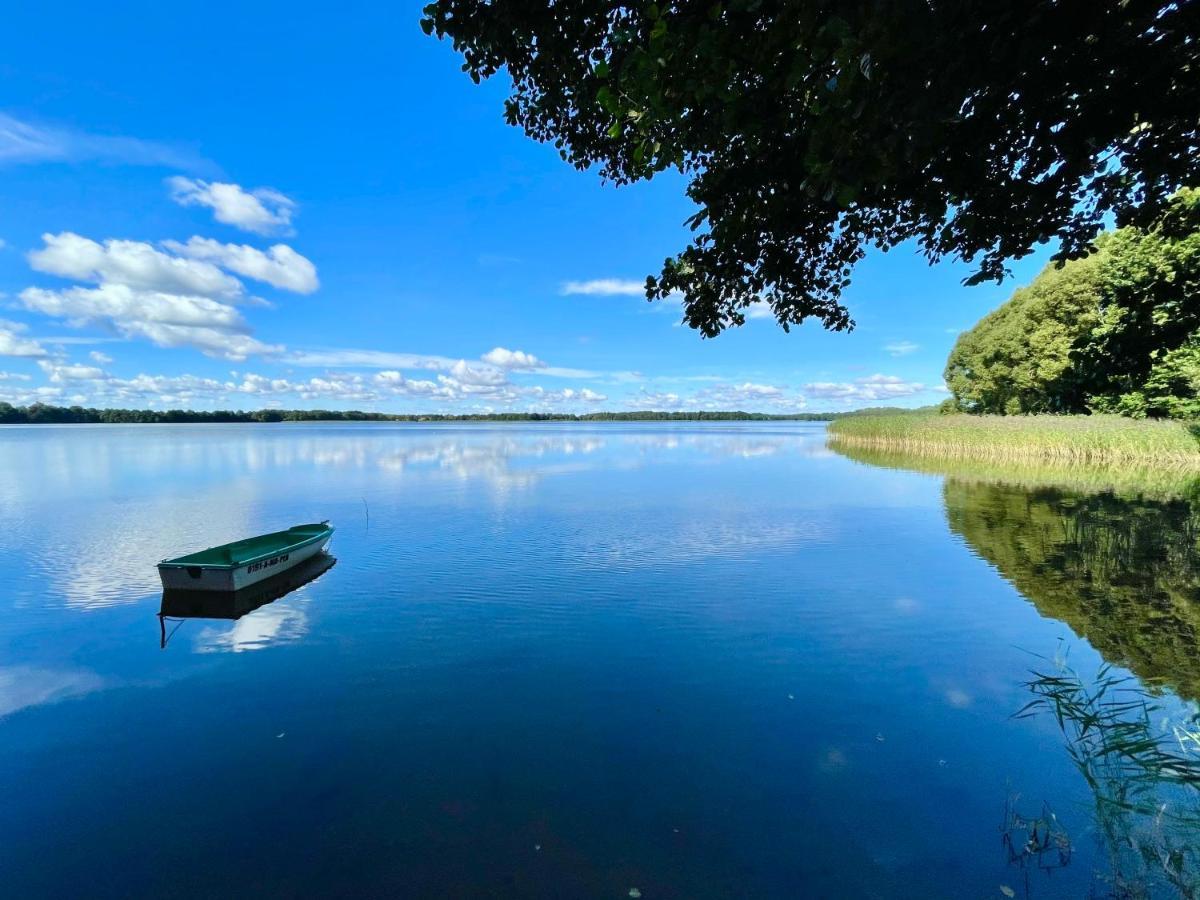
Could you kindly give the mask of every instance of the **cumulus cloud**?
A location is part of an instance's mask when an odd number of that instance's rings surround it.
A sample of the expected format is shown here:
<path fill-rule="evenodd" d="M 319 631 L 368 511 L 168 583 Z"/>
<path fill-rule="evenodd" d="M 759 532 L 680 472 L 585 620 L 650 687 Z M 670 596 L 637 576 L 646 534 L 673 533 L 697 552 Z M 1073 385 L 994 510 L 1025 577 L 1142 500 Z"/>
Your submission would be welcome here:
<path fill-rule="evenodd" d="M 296 208 L 295 202 L 283 194 L 270 188 L 259 188 L 248 191 L 236 183 L 210 182 L 178 176 L 167 179 L 172 201 L 184 206 L 203 206 L 211 209 L 215 220 L 249 232 L 265 235 L 291 233 L 291 220 Z"/>
<path fill-rule="evenodd" d="M 91 351 L 88 356 L 94 361 L 103 365 L 106 364 L 110 364 L 114 361 L 112 357 L 100 351 Z"/>
<path fill-rule="evenodd" d="M 532 355 L 519 350 L 509 350 L 502 347 L 497 347 L 483 355 L 481 359 L 485 362 L 503 369 L 520 370 L 528 370 L 545 368 L 546 364 L 536 357 Z"/>
<path fill-rule="evenodd" d="M 889 343 L 884 346 L 884 350 L 894 357 L 904 356 L 912 353 L 920 349 L 920 345 L 910 341 L 904 340 Z"/>
<path fill-rule="evenodd" d="M 79 162 L 91 160 L 128 165 L 172 168 L 187 171 L 211 171 L 216 168 L 211 162 L 184 148 L 164 143 L 121 136 L 98 135 L 64 127 L 22 120 L 5 113 L 0 113 L 0 164 L 32 164 L 50 162 Z"/>
<path fill-rule="evenodd" d="M 313 350 L 298 350 L 287 354 L 286 361 L 294 365 L 325 368 L 358 367 L 388 369 L 407 369 L 448 370 L 459 361 L 455 358 L 435 355 L 358 349 L 317 349 Z"/>
<path fill-rule="evenodd" d="M 931 389 L 923 383 L 906 381 L 898 377 L 877 374 L 849 382 L 815 382 L 802 385 L 806 395 L 813 398 L 850 403 L 883 401 L 917 394 Z"/>
<path fill-rule="evenodd" d="M 75 286 L 58 290 L 27 288 L 19 297 L 27 309 L 65 319 L 75 326 L 96 325 L 106 327 L 127 338 L 143 338 L 163 347 L 193 347 L 208 355 L 240 360 L 248 356 L 282 352 L 283 347 L 263 343 L 250 335 L 249 325 L 233 304 L 248 301 L 243 283 L 223 268 L 290 290 L 309 292 L 317 287 L 316 269 L 311 262 L 284 245 L 276 245 L 266 252 L 250 247 L 194 238 L 187 243 L 165 242 L 162 249 L 146 242 L 112 239 L 100 242 L 69 232 L 43 235 L 44 246 L 28 254 L 29 263 L 36 271 L 91 283 L 96 287 Z"/>
<path fill-rule="evenodd" d="M 245 330 L 244 320 L 236 308 L 206 297 L 137 289 L 124 284 L 103 284 L 95 288 L 73 287 L 61 290 L 27 288 L 18 296 L 27 309 L 49 315 L 67 319 L 74 324 L 88 324 L 110 321 L 119 327 L 125 322 L 140 321 L 182 326 L 209 327 L 232 331 Z"/>
<path fill-rule="evenodd" d="M 29 263 L 35 270 L 62 277 L 91 282 L 110 282 L 141 290 L 235 300 L 243 294 L 242 283 L 209 262 L 169 255 L 144 242 L 109 239 L 102 244 L 71 232 L 42 235 L 45 247 L 28 253 Z"/>
<path fill-rule="evenodd" d="M 763 397 L 777 397 L 782 395 L 782 389 L 776 386 L 759 384 L 746 382 L 739 385 L 735 385 L 734 390 L 743 395 Z"/>
<path fill-rule="evenodd" d="M 672 391 L 651 391 L 644 389 L 626 401 L 626 406 L 640 409 L 661 410 L 710 410 L 785 413 L 796 412 L 805 408 L 808 402 L 803 395 L 782 386 L 752 382 L 729 383 L 721 382 L 713 376 L 692 376 L 679 381 L 701 381 L 707 383 L 705 387 L 685 395 Z"/>
<path fill-rule="evenodd" d="M 173 241 L 164 241 L 164 246 L 183 257 L 193 260 L 202 260 L 247 277 L 286 290 L 304 294 L 313 293 L 319 286 L 316 267 L 311 261 L 285 244 L 276 244 L 264 251 L 246 245 L 230 244 L 196 236 L 184 244 Z"/>
<path fill-rule="evenodd" d="M 587 388 L 579 389 L 569 388 L 553 391 L 547 390 L 539 386 L 519 389 L 520 395 L 535 402 L 536 407 L 547 408 L 563 404 L 579 405 L 579 403 L 592 404 L 606 401 L 609 398 L 605 395 Z"/>
<path fill-rule="evenodd" d="M 47 350 L 36 340 L 22 336 L 27 329 L 25 325 L 0 319 L 0 356 L 36 358 L 47 356 Z"/>
<path fill-rule="evenodd" d="M 644 296 L 645 290 L 644 282 L 622 279 L 605 278 L 581 281 L 566 281 L 561 288 L 561 294 L 565 295 L 626 296 Z"/>
<path fill-rule="evenodd" d="M 358 349 L 323 349 L 297 350 L 288 353 L 286 361 L 297 366 L 331 368 L 356 367 L 387 369 L 416 369 L 438 371 L 449 371 L 459 363 L 468 364 L 460 359 L 438 355 Z M 513 365 L 506 368 L 512 371 L 535 371 L 539 375 L 557 378 L 589 378 L 608 377 L 618 381 L 642 380 L 640 373 L 626 372 L 611 372 L 607 373 L 564 367 L 551 366 L 524 351 L 509 351 L 502 348 L 496 348 L 479 359 L 483 363 L 496 369 L 505 368 L 494 361 L 505 357 L 492 354 L 513 354 L 513 359 L 525 359 L 526 367 Z M 536 361 L 536 368 L 529 365 L 532 361 Z"/>
<path fill-rule="evenodd" d="M 687 407 L 704 410 L 728 410 L 763 411 L 779 413 L 794 412 L 804 408 L 806 404 L 805 398 L 780 386 L 748 382 L 731 384 L 718 384 L 703 388 L 687 401 Z"/>
<path fill-rule="evenodd" d="M 672 392 L 652 392 L 643 390 L 631 401 L 630 405 L 639 409 L 644 409 L 654 411 L 666 411 L 680 409 L 683 403 L 683 399 L 679 394 Z"/>
<path fill-rule="evenodd" d="M 65 319 L 75 325 L 105 325 L 113 328 L 125 338 L 142 337 L 161 347 L 194 347 L 207 355 L 242 360 L 248 355 L 281 352 L 283 348 L 265 344 L 249 336 L 248 327 L 241 315 L 234 307 L 209 298 L 135 289 L 123 284 L 102 284 L 95 288 L 75 287 L 57 291 L 38 288 L 27 288 L 18 296 L 26 309 Z"/>
<path fill-rule="evenodd" d="M 61 363 L 43 360 L 39 362 L 39 366 L 46 374 L 50 382 L 57 384 L 76 381 L 98 381 L 106 378 L 106 373 L 98 367 L 67 363 Z"/>

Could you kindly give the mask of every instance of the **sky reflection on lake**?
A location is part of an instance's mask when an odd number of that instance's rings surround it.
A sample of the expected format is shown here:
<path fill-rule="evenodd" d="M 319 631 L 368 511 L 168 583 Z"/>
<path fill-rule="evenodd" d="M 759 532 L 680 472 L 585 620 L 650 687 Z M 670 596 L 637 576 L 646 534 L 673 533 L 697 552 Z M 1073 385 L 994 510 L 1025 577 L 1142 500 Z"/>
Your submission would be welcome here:
<path fill-rule="evenodd" d="M 1001 884 L 1040 897 L 1087 895 L 1106 861 L 1095 839 L 1091 794 L 1074 769 L 1052 717 L 1011 718 L 1028 700 L 1029 670 L 1063 644 L 1085 678 L 1107 657 L 1162 689 L 1191 695 L 1196 592 L 1195 544 L 1177 538 L 1194 518 L 1187 500 L 1137 500 L 987 483 L 864 465 L 827 450 L 822 426 L 793 423 L 600 425 L 296 425 L 0 429 L 0 563 L 10 578 L 0 609 L 0 867 L 18 896 L 65 895 L 85 884 L 91 896 L 338 895 L 646 896 L 999 896 Z M 157 559 L 259 532 L 329 517 L 338 565 L 298 589 L 230 618 L 184 619 L 160 650 Z M 1051 805 L 1076 844 L 1070 864 L 1049 874 L 1012 864 L 999 849 L 1001 812 L 1016 794 L 1022 809 Z"/>

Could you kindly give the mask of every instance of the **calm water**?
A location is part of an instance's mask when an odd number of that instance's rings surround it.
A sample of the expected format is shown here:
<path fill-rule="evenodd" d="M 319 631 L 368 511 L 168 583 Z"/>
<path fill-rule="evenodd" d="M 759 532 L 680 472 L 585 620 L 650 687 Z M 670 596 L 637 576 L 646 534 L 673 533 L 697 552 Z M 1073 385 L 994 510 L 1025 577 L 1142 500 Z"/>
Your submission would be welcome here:
<path fill-rule="evenodd" d="M 1064 652 L 1086 678 L 1105 660 L 1130 669 L 1176 710 L 1200 694 L 1198 532 L 1189 501 L 1014 486 L 871 466 L 828 451 L 822 426 L 801 424 L 612 424 L 592 426 L 308 425 L 0 428 L 0 884 L 4 896 L 486 896 L 613 897 L 890 897 L 1105 896 L 1108 866 L 1090 789 L 1075 769 L 1053 717 L 1012 718 L 1029 699 L 1029 670 Z M 168 620 L 169 642 L 160 649 L 157 559 L 291 524 L 329 518 L 336 524 L 334 569 L 242 618 Z M 1032 817 L 1051 807 L 1074 848 L 1066 866 L 1011 861 L 1001 839 L 1010 809 Z"/>

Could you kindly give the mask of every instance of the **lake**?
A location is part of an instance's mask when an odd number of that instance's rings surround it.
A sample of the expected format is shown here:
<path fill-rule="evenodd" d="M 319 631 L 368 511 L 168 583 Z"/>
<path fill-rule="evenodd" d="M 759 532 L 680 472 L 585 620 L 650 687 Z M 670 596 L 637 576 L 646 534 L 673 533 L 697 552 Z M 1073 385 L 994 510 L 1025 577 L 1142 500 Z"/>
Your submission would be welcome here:
<path fill-rule="evenodd" d="M 1107 897 L 1138 878 L 1157 885 L 1154 861 L 1124 859 L 1111 847 L 1130 828 L 1145 849 L 1162 825 L 1104 816 L 1053 714 L 1014 717 L 1034 696 L 1026 682 L 1070 667 L 1086 685 L 1109 663 L 1155 696 L 1154 731 L 1175 736 L 1200 694 L 1200 513 L 1180 490 L 1106 490 L 900 469 L 894 460 L 852 459 L 828 449 L 820 423 L 376 424 L 0 427 L 0 892 L 9 897 L 318 896 L 749 897 Z M 335 566 L 313 581 L 236 619 L 159 618 L 158 559 L 322 518 L 333 521 Z M 1189 800 L 1167 792 L 1172 814 Z"/>

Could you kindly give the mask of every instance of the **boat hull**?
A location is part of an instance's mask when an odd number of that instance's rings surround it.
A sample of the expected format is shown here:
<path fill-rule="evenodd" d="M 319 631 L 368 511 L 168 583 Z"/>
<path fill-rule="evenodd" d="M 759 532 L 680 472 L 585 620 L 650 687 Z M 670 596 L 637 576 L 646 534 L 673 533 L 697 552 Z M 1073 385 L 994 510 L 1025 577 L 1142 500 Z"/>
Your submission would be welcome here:
<path fill-rule="evenodd" d="M 169 590 L 210 591 L 237 591 L 282 573 L 306 561 L 324 550 L 332 536 L 331 532 L 316 540 L 298 547 L 287 549 L 269 558 L 231 567 L 164 563 L 158 566 L 163 588 Z"/>

